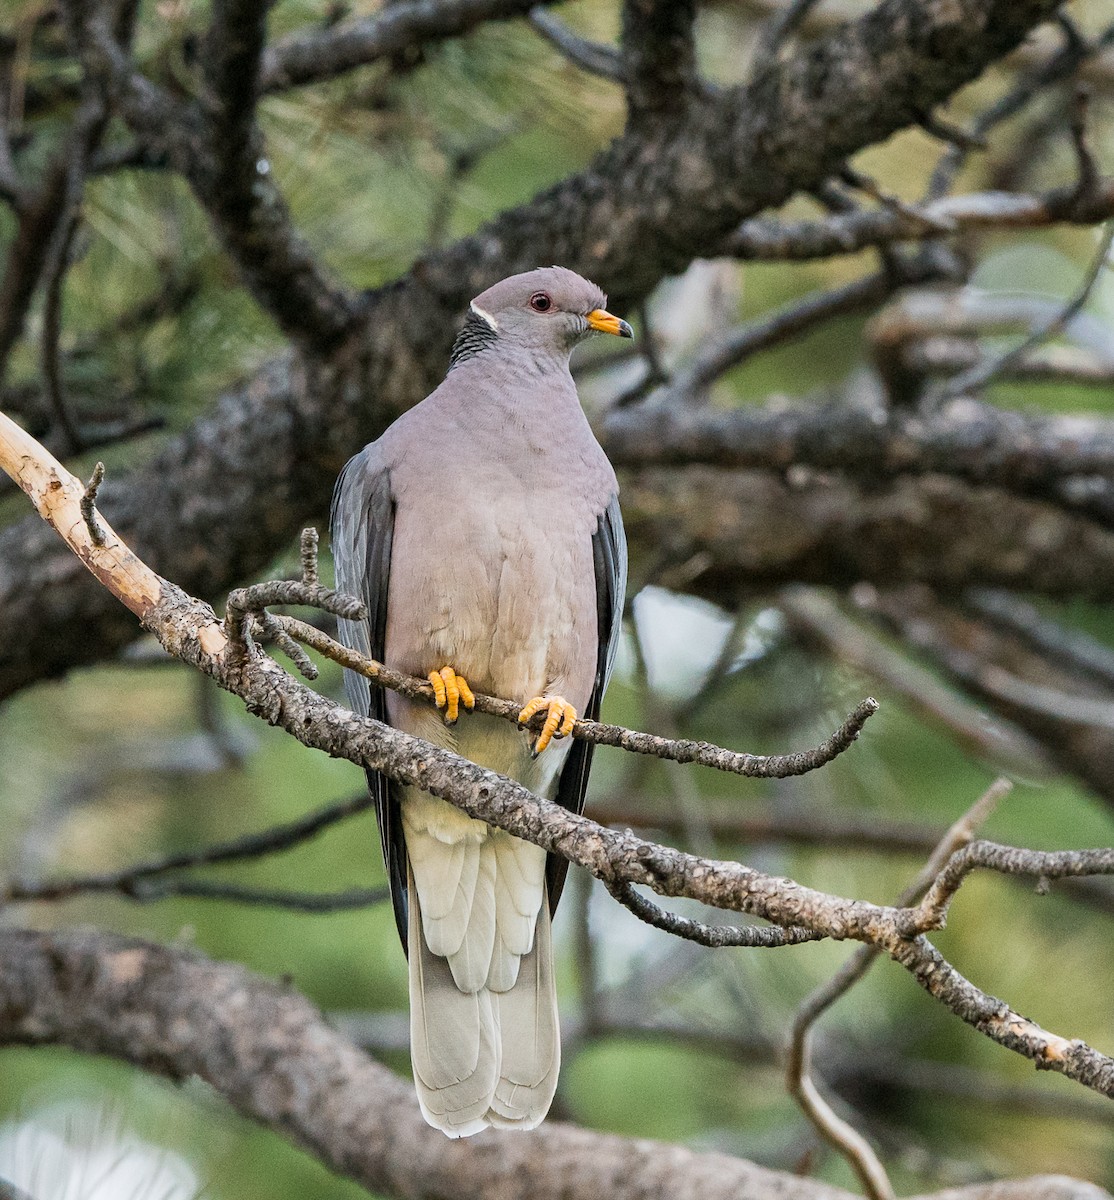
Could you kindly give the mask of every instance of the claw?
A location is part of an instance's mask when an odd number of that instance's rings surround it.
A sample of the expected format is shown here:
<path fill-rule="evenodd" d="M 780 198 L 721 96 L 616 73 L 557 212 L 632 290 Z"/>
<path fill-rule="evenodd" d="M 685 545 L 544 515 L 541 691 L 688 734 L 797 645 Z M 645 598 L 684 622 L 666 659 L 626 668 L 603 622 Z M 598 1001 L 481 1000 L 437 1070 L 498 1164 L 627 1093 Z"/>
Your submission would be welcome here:
<path fill-rule="evenodd" d="M 426 676 L 433 689 L 436 706 L 443 711 L 445 724 L 452 725 L 457 721 L 459 707 L 462 703 L 466 710 L 471 711 L 475 703 L 473 692 L 464 677 L 457 674 L 451 666 L 447 666 L 438 671 L 432 671 Z"/>
<path fill-rule="evenodd" d="M 565 738 L 571 733 L 577 719 L 577 710 L 562 697 L 538 696 L 528 702 L 521 711 L 518 718 L 519 727 L 525 726 L 535 714 L 543 709 L 547 710 L 546 718 L 533 747 L 533 754 L 535 758 L 546 749 L 551 740 Z"/>

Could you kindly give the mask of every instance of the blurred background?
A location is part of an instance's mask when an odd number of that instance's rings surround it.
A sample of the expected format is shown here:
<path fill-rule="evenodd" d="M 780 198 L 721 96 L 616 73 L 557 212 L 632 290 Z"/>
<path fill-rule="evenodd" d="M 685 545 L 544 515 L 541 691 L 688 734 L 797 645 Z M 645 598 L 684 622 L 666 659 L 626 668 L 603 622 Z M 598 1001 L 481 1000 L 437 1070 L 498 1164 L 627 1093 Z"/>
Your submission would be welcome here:
<path fill-rule="evenodd" d="M 844 895 L 888 903 L 911 881 L 941 832 L 1002 772 L 1017 783 L 984 831 L 994 840 L 1041 849 L 1114 845 L 1114 807 L 1049 752 L 1048 739 L 965 682 L 936 640 L 911 638 L 915 606 L 862 587 L 844 597 L 818 589 L 760 592 L 734 613 L 685 595 L 683 570 L 636 558 L 625 641 L 603 717 L 623 725 L 771 754 L 807 748 L 825 738 L 866 694 L 882 703 L 859 743 L 824 770 L 795 781 L 752 781 L 599 750 L 587 810 L 598 819 Z M 267 153 L 302 232 L 335 273 L 355 286 L 374 287 L 402 275 L 414 259 L 583 166 L 624 124 L 622 89 L 574 65 L 529 23 L 513 21 L 262 102 Z M 102 872 L 270 827 L 361 791 L 359 771 L 310 752 L 249 716 L 211 684 L 141 642 L 117 662 L 33 687 L 0 706 L 0 877 L 30 880 Z M 855 1188 L 853 1176 L 786 1096 L 780 1056 L 796 1006 L 851 953 L 829 942 L 777 950 L 705 950 L 649 929 L 574 872 L 556 923 L 567 1050 L 554 1116 L 601 1129 L 713 1148 Z M 68 401 L 82 428 L 126 426 L 129 434 L 67 459 L 85 477 L 100 457 L 112 476 L 137 463 L 284 347 L 282 337 L 241 287 L 184 182 L 138 164 L 92 177 L 65 284 L 62 346 Z M 1062 1172 L 1114 1187 L 1114 1137 L 1109 1102 L 998 1047 L 951 1016 L 898 968 L 883 961 L 819 1023 L 814 1065 L 832 1102 L 874 1141 L 900 1193 L 1025 1173 Z M 353 1198 L 365 1194 L 275 1136 L 240 1119 L 198 1082 L 176 1087 L 126 1067 L 58 1050 L 0 1050 L 0 1173 L 44 1200 Z M 374 1054 L 406 1073 L 406 972 L 388 904 L 317 913 L 200 897 L 135 898 L 84 894 L 65 901 L 5 908 L 3 920 L 45 927 L 87 924 L 189 946 L 293 983 Z M 971 980 L 1055 1032 L 1114 1050 L 1114 890 L 1098 887 L 1039 896 L 1024 882 L 979 874 L 966 884 L 936 945 Z M 871 251 L 803 263 L 699 262 L 630 317 L 670 373 L 724 332 L 874 269 Z M 960 348 L 997 353 L 1064 305 L 1087 276 L 1100 243 L 1095 227 L 980 232 L 963 243 L 965 300 L 991 314 L 963 328 Z M 965 156 L 954 191 L 1045 188 L 1071 180 L 1076 165 L 1069 130 L 1081 76 L 1087 84 L 1089 145 L 1100 170 L 1114 171 L 1114 53 L 1099 46 L 1079 70 L 994 127 L 988 149 Z M 749 357 L 714 381 L 709 403 L 750 406 L 779 396 L 825 400 L 843 389 L 874 386 L 876 320 L 887 299 Z M 73 70 L 52 5 L 41 0 L 2 0 L 0 26 L 9 129 L 29 171 L 62 125 Z M 384 883 L 373 816 L 365 812 L 280 855 L 196 872 L 191 878 L 310 894 Z M 1108 414 L 1114 403 L 1114 273 L 1103 270 L 1057 344 L 1109 371 L 1106 384 L 1048 377 L 996 381 L 987 398 L 1031 412 Z M 698 25 L 701 68 L 720 84 L 746 79 L 774 2 L 702 5 Z M 136 47 L 145 68 L 169 80 L 190 75 L 189 48 L 209 9 L 195 0 L 144 4 Z M 892 199 L 918 201 L 948 146 L 914 129 L 858 157 L 853 166 Z M 647 380 L 647 359 L 594 344 L 579 352 L 580 391 L 594 419 Z M 0 405 L 39 437 L 58 432 L 41 395 L 36 331 L 12 353 Z M 948 118 L 966 129 L 1060 41 L 1049 29 L 953 103 Z M 280 0 L 272 10 L 271 36 L 376 10 L 370 1 Z M 1114 616 L 1081 600 L 1036 608 L 1094 648 L 1114 652 Z M 577 0 L 554 9 L 564 28 L 597 44 L 616 40 L 618 5 Z M 1097 42 L 1112 18 L 1107 0 L 1071 4 L 1074 28 Z M 797 34 L 806 40 L 869 4 L 817 4 Z M 0 485 L 0 525 L 25 515 L 25 498 Z M 340 699 L 339 671 L 326 662 L 318 687 Z M 297 575 L 295 546 L 263 578 Z M 824 214 L 810 198 L 789 205 L 785 217 Z M 0 242 L 15 235 L 12 214 L 0 208 Z"/>

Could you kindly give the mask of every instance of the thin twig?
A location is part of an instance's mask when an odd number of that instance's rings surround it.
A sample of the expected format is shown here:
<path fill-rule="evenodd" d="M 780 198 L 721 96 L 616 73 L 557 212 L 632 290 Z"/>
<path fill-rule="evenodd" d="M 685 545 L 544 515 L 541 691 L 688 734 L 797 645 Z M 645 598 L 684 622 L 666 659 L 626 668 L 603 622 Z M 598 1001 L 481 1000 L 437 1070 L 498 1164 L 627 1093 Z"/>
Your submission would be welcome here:
<path fill-rule="evenodd" d="M 228 636 L 235 641 L 244 641 L 249 631 L 250 618 L 262 619 L 266 607 L 270 605 L 303 605 L 319 608 L 343 619 L 362 620 L 367 616 L 365 606 L 355 598 L 318 585 L 309 585 L 300 581 L 270 581 L 236 589 L 229 594 L 226 604 L 225 627 Z M 283 622 L 268 627 L 292 632 Z M 310 644 L 314 644 L 304 638 L 298 638 Z"/>
<path fill-rule="evenodd" d="M 943 928 L 951 901 L 968 875 L 977 868 L 992 870 L 1003 874 L 1033 876 L 1046 887 L 1046 881 L 1068 877 L 1099 874 L 1114 875 L 1114 848 L 1061 851 L 1031 851 L 981 840 L 970 843 L 955 851 L 933 881 L 919 906 L 922 928 Z"/>
<path fill-rule="evenodd" d="M 1051 85 L 1071 77 L 1087 59 L 1096 54 L 1114 39 L 1114 26 L 1091 43 L 1080 37 L 1071 22 L 1062 13 L 1058 21 L 1065 35 L 1064 45 L 1051 57 L 1040 62 L 1017 81 L 1012 88 L 981 113 L 974 123 L 972 133 L 976 139 L 985 139 L 992 129 L 1014 116 Z M 926 200 L 939 199 L 950 191 L 967 158 L 968 150 L 957 143 L 952 143 L 937 164 L 926 191 Z"/>
<path fill-rule="evenodd" d="M 621 904 L 646 923 L 674 935 L 710 948 L 737 947 L 762 948 L 775 948 L 821 940 L 821 936 L 815 931 L 795 926 L 713 926 L 684 917 L 661 908 L 636 891 L 631 884 L 624 881 L 609 881 L 606 885 L 611 895 Z"/>
<path fill-rule="evenodd" d="M 877 946 L 864 945 L 858 948 L 840 970 L 826 983 L 817 989 L 799 1006 L 792 1025 L 786 1068 L 788 1090 L 827 1142 L 845 1156 L 872 1200 L 893 1200 L 895 1194 L 885 1169 L 864 1137 L 836 1113 L 824 1098 L 811 1075 L 811 1031 L 818 1018 L 864 976 L 882 952 Z M 897 903 L 902 906 L 912 903 L 932 884 L 955 850 L 967 843 L 1013 785 L 1000 777 L 943 836 L 914 882 L 902 894 Z"/>
<path fill-rule="evenodd" d="M 320 808 L 294 821 L 198 849 L 179 852 L 143 862 L 116 871 L 42 882 L 16 880 L 0 886 L 0 904 L 23 901 L 57 901 L 81 894 L 103 892 L 116 893 L 142 899 L 141 893 L 154 896 L 155 881 L 190 868 L 261 858 L 286 851 L 309 840 L 338 822 L 368 810 L 374 802 L 365 790 L 358 794 Z"/>
<path fill-rule="evenodd" d="M 1059 312 L 1011 349 L 998 357 L 991 358 L 954 377 L 941 387 L 934 390 L 931 399 L 937 404 L 972 391 L 982 390 L 1005 370 L 1013 366 L 1030 351 L 1048 338 L 1063 332 L 1069 322 L 1082 310 L 1107 262 L 1114 236 L 1114 220 L 1109 220 L 1104 227 L 1100 242 L 1083 282 L 1075 294 Z"/>
<path fill-rule="evenodd" d="M 91 476 L 85 487 L 80 506 L 82 515 L 87 526 L 94 546 L 101 547 L 105 546 L 105 534 L 96 514 L 96 499 L 99 488 L 104 479 L 105 469 L 103 462 L 98 461 L 95 465 Z"/>
<path fill-rule="evenodd" d="M 924 232 L 946 235 L 954 232 L 955 225 L 947 217 L 935 217 L 925 209 L 907 203 L 898 196 L 886 191 L 871 177 L 845 163 L 838 174 L 839 178 L 849 186 L 862 192 L 876 201 L 884 208 L 911 222 L 915 225 L 919 223 L 925 226 Z"/>
<path fill-rule="evenodd" d="M 597 721 L 578 719 L 569 735 L 600 745 L 609 746 L 674 762 L 696 764 L 752 778 L 784 778 L 805 774 L 827 764 L 851 746 L 867 721 L 879 708 L 877 701 L 870 697 L 861 702 L 830 737 L 813 749 L 786 755 L 768 756 L 737 752 L 705 742 L 686 739 L 669 739 Z M 296 619 L 281 614 L 275 619 L 292 637 L 334 661 L 364 676 L 374 683 L 412 699 L 433 703 L 433 691 L 428 682 L 392 669 L 338 643 L 322 631 Z M 475 711 L 517 722 L 522 705 L 513 701 L 475 693 Z M 545 713 L 539 713 L 524 728 L 537 729 L 544 721 Z M 306 600 L 274 600 L 270 603 L 311 603 Z"/>
<path fill-rule="evenodd" d="M 621 82 L 622 74 L 618 51 L 614 47 L 588 40 L 577 35 L 561 20 L 539 6 L 530 10 L 528 20 L 531 26 L 562 55 L 573 65 L 586 72 L 616 83 Z"/>
<path fill-rule="evenodd" d="M 318 564 L 319 535 L 317 529 L 313 527 L 308 527 L 302 530 L 300 541 L 300 558 L 302 573 L 302 583 L 311 588 L 320 586 Z"/>
<path fill-rule="evenodd" d="M 330 913 L 374 906 L 389 898 L 389 888 L 354 889 L 333 893 L 308 893 L 279 889 L 254 888 L 237 884 L 191 878 L 138 876 L 133 872 L 121 872 L 115 875 L 76 877 L 55 881 L 32 882 L 20 881 L 10 883 L 0 891 L 0 903 L 53 902 L 95 893 L 116 893 L 138 903 L 150 903 L 177 897 L 223 901 L 251 906 L 285 909 L 313 915 Z"/>
<path fill-rule="evenodd" d="M 1099 171 L 1093 154 L 1088 144 L 1086 123 L 1089 107 L 1090 91 L 1085 85 L 1078 84 L 1073 94 L 1069 127 L 1077 166 L 1077 176 L 1076 191 L 1079 198 L 1084 201 L 1094 196 L 1098 192 Z"/>
<path fill-rule="evenodd" d="M 675 377 L 669 389 L 670 395 L 691 400 L 727 371 L 757 353 L 795 337 L 837 316 L 866 310 L 886 298 L 896 286 L 885 273 L 878 273 L 827 291 L 810 294 L 729 333 L 704 351 L 682 372 Z"/>
<path fill-rule="evenodd" d="M 61 363 L 60 338 L 62 321 L 63 287 L 71 259 L 72 242 L 80 223 L 79 209 L 75 200 L 56 236 L 50 252 L 46 270 L 47 282 L 44 305 L 40 353 L 41 369 L 44 386 L 56 422 L 66 443 L 68 454 L 79 454 L 84 447 L 78 427 L 69 409 Z"/>
<path fill-rule="evenodd" d="M 938 139 L 963 151 L 985 150 L 988 144 L 985 137 L 968 131 L 950 121 L 938 113 L 926 112 L 920 118 L 918 123 L 925 131 Z"/>

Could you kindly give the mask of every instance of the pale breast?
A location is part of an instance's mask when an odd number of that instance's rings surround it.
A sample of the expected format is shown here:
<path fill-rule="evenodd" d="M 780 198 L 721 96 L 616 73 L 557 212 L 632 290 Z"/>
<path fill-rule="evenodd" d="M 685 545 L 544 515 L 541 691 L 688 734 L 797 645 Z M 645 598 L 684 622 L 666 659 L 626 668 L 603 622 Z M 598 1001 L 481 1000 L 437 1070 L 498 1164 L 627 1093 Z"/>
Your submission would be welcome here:
<path fill-rule="evenodd" d="M 388 663 L 418 675 L 450 664 L 477 689 L 523 701 L 543 692 L 561 694 L 580 709 L 587 703 L 594 678 L 598 645 L 592 541 L 596 523 L 584 504 L 571 504 L 547 489 L 531 496 L 525 507 L 476 494 L 444 506 L 422 502 L 397 509 L 391 569 L 386 645 Z"/>

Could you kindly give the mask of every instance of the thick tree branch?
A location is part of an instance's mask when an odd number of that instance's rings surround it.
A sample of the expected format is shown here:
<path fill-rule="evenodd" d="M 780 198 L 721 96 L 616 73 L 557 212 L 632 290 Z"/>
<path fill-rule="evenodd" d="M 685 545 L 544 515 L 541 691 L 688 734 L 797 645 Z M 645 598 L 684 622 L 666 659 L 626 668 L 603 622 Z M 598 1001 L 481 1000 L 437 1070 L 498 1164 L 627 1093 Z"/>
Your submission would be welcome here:
<path fill-rule="evenodd" d="M 788 469 L 792 466 L 841 471 L 865 480 L 930 473 L 951 476 L 976 484 L 988 484 L 1081 510 L 1105 524 L 1114 525 L 1114 501 L 1105 490 L 1085 487 L 1085 481 L 1114 476 L 1114 422 L 1102 417 L 1031 414 L 1007 410 L 964 397 L 928 414 L 842 400 L 821 403 L 723 409 L 685 404 L 670 394 L 669 401 L 611 413 L 605 421 L 603 442 L 616 466 L 644 468 L 659 465 L 705 464 L 719 467 Z M 707 386 L 709 372 L 694 369 L 677 383 L 694 388 Z"/>
<path fill-rule="evenodd" d="M 696 69 L 693 25 L 696 13 L 695 0 L 623 0 L 620 61 L 628 102 L 628 121 L 635 127 L 641 122 L 681 111 L 692 95 L 696 85 Z"/>
<path fill-rule="evenodd" d="M 835 214 L 820 220 L 785 221 L 774 218 L 756 218 L 743 223 L 724 243 L 724 252 L 744 260 L 808 260 L 854 253 L 870 247 L 940 236 L 941 230 L 949 234 L 986 229 L 1035 228 L 1060 223 L 1094 225 L 1114 215 L 1114 180 L 1104 178 L 1083 196 L 1075 183 L 1043 194 L 1004 192 L 982 192 L 943 198 L 909 209 L 882 207 Z"/>
<path fill-rule="evenodd" d="M 274 180 L 254 118 L 266 6 L 249 0 L 226 0 L 217 6 L 206 44 L 206 90 L 201 107 L 179 103 L 142 76 L 115 39 L 109 16 L 95 0 L 64 0 L 80 35 L 86 70 L 110 87 L 131 129 L 164 154 L 189 183 L 255 298 L 293 341 L 320 350 L 336 345 L 353 331 L 362 308 L 358 299 L 327 274 L 294 226 L 287 205 Z"/>
<path fill-rule="evenodd" d="M 401 1197 L 451 1195 L 457 1200 L 591 1200 L 604 1194 L 613 1200 L 738 1200 L 851 1200 L 849 1193 L 825 1184 L 772 1171 L 720 1154 L 697 1154 L 684 1148 L 596 1133 L 551 1121 L 531 1134 L 490 1134 L 465 1142 L 448 1140 L 422 1122 L 411 1088 L 330 1027 L 315 1008 L 288 985 L 276 985 L 234 965 L 216 963 L 180 946 L 166 947 L 99 933 L 45 933 L 8 929 L 0 931 L 0 1043 L 10 1045 L 62 1045 L 86 1053 L 107 1055 L 177 1080 L 199 1076 L 241 1113 L 299 1144 L 337 1172 L 380 1194 Z M 1061 1177 L 1040 1177 L 939 1195 L 944 1200 L 1110 1200 L 1100 1188 Z"/>

